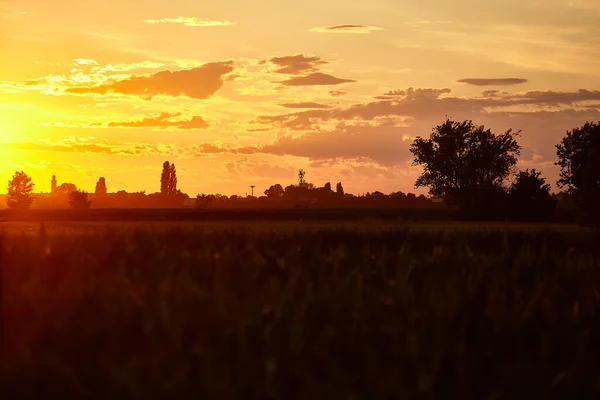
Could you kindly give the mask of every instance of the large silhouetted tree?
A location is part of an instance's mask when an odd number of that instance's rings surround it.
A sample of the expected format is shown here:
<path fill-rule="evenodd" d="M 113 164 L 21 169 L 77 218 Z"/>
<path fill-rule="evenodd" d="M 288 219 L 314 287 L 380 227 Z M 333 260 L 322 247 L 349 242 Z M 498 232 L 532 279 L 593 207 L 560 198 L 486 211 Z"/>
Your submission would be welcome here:
<path fill-rule="evenodd" d="M 100 177 L 96 185 L 95 192 L 96 195 L 103 195 L 107 194 L 107 190 L 106 181 L 104 177 Z"/>
<path fill-rule="evenodd" d="M 264 192 L 265 195 L 270 198 L 282 198 L 285 193 L 284 189 L 283 188 L 280 184 L 276 184 L 271 186 L 266 190 Z"/>
<path fill-rule="evenodd" d="M 58 186 L 56 192 L 57 194 L 68 195 L 73 192 L 77 190 L 77 188 L 75 184 L 66 182 Z"/>
<path fill-rule="evenodd" d="M 84 191 L 76 190 L 69 193 L 69 204 L 72 209 L 78 210 L 85 209 L 89 209 L 91 205 L 91 201 L 88 198 L 88 193 Z"/>
<path fill-rule="evenodd" d="M 520 153 L 520 147 L 516 139 L 519 133 L 509 130 L 498 136 L 482 126 L 475 126 L 472 121 L 459 122 L 448 119 L 434 128 L 429 139 L 417 137 L 412 144 L 410 150 L 414 157 L 413 165 L 423 166 L 423 172 L 416 181 L 415 187 L 429 187 L 429 193 L 433 196 L 453 199 L 462 211 L 471 214 L 483 212 L 489 214 L 499 211 L 492 209 L 501 207 L 504 193 L 503 184 L 514 166 Z"/>
<path fill-rule="evenodd" d="M 581 219 L 588 222 L 600 222 L 600 123 L 587 122 L 581 127 L 568 131 L 566 135 L 556 147 L 559 160 L 556 164 L 561 168 L 560 174 L 559 187 L 565 187 L 568 193 L 574 195 Z"/>
<path fill-rule="evenodd" d="M 7 192 L 7 206 L 12 209 L 26 210 L 30 208 L 34 200 L 32 193 L 35 186 L 31 178 L 22 171 L 17 171 L 8 183 Z"/>
<path fill-rule="evenodd" d="M 511 217 L 516 220 L 543 220 L 549 218 L 554 211 L 556 204 L 550 193 L 550 186 L 541 175 L 541 173 L 533 169 L 518 172 L 515 180 L 511 185 L 509 189 L 509 194 Z"/>
<path fill-rule="evenodd" d="M 171 170 L 169 161 L 165 161 L 163 164 L 163 168 L 161 176 L 161 185 L 160 192 L 163 196 L 167 196 L 169 195 L 170 185 L 170 176 Z"/>

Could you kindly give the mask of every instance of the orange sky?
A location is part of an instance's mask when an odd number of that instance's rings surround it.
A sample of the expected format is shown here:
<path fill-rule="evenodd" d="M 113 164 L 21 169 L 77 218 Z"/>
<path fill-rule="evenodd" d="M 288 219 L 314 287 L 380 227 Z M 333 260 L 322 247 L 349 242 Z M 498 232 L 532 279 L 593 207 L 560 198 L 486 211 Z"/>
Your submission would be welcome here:
<path fill-rule="evenodd" d="M 495 2 L 475 0 L 307 0 L 300 2 L 276 0 L 198 2 L 190 0 L 123 1 L 107 0 L 97 4 L 78 0 L 0 0 L 0 182 L 6 182 L 17 168 L 32 175 L 39 191 L 48 191 L 52 173 L 91 192 L 99 176 L 105 176 L 110 190 L 158 192 L 161 164 L 167 159 L 177 164 L 180 188 L 192 196 L 198 193 L 246 194 L 253 183 L 259 193 L 272 183 L 293 184 L 297 169 L 307 170 L 307 180 L 318 185 L 342 181 L 347 192 L 412 190 L 419 170 L 411 167 L 408 147 L 414 136 L 426 134 L 447 115 L 456 119 L 470 118 L 499 132 L 509 128 L 522 131 L 522 168 L 538 168 L 553 184 L 557 176 L 554 147 L 568 129 L 600 117 L 600 3 L 596 0 L 508 0 Z"/>

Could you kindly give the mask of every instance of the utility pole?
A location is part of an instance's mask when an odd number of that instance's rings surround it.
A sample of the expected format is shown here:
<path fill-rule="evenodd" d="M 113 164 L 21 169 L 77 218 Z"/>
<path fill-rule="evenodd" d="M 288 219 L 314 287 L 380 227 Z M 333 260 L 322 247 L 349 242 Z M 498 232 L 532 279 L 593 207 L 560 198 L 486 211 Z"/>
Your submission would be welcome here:
<path fill-rule="evenodd" d="M 252 189 L 252 193 L 251 197 L 254 197 L 253 191 L 254 192 L 255 185 L 251 185 L 250 188 Z"/>

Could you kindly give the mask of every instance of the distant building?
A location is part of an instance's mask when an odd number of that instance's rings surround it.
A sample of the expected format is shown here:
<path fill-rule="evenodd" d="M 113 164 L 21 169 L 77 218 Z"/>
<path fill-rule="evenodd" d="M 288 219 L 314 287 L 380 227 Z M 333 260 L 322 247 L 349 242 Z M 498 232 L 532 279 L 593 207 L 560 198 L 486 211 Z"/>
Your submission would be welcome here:
<path fill-rule="evenodd" d="M 51 187 L 51 194 L 56 194 L 57 190 L 57 183 L 56 176 L 54 175 L 52 176 Z"/>

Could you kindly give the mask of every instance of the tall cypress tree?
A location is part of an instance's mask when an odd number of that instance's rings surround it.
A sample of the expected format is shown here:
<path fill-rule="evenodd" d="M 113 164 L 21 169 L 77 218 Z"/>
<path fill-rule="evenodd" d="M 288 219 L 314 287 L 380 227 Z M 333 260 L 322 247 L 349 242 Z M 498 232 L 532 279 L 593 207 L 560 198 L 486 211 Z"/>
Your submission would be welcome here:
<path fill-rule="evenodd" d="M 169 181 L 169 196 L 175 196 L 177 193 L 177 177 L 175 164 L 171 164 L 170 166 Z"/>
<path fill-rule="evenodd" d="M 170 179 L 171 169 L 169 161 L 165 161 L 163 165 L 163 168 L 161 176 L 161 187 L 160 191 L 163 196 L 167 196 L 169 195 L 170 183 Z"/>

